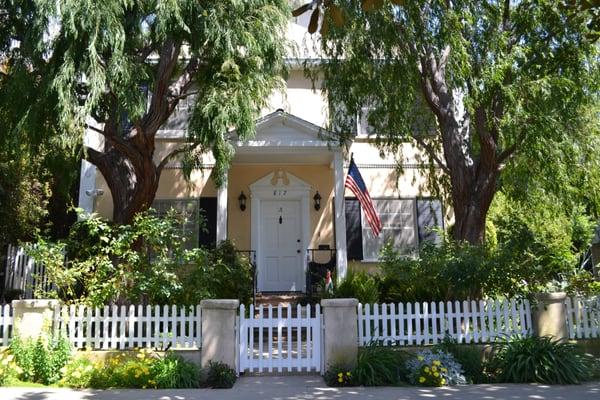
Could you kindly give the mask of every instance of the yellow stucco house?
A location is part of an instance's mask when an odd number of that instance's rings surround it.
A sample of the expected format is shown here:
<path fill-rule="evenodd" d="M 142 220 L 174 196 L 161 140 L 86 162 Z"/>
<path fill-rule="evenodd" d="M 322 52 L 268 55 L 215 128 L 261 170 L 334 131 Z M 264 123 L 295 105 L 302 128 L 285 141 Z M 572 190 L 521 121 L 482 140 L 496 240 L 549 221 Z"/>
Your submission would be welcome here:
<path fill-rule="evenodd" d="M 303 74 L 302 59 L 318 59 L 310 35 L 306 34 L 307 15 L 290 23 L 289 38 L 296 43 L 296 52 L 289 60 L 289 74 L 285 93 L 275 93 L 269 101 L 270 105 L 256 122 L 256 137 L 243 143 L 232 138 L 235 153 L 226 184 L 217 189 L 210 176 L 212 162 L 210 154 L 192 174 L 191 182 L 185 182 L 180 162 L 170 162 L 163 171 L 153 207 L 160 212 L 172 208 L 186 213 L 190 218 L 183 228 L 192 245 L 213 243 L 226 239 L 232 240 L 238 249 L 252 251 L 257 267 L 257 291 L 262 292 L 306 292 L 306 270 L 312 262 L 334 264 L 338 277 L 346 276 L 348 268 L 368 268 L 376 263 L 382 245 L 390 240 L 398 248 L 410 255 L 424 241 L 432 238 L 431 228 L 442 224 L 443 208 L 439 200 L 430 198 L 423 190 L 425 182 L 418 149 L 406 142 L 403 151 L 403 174 L 398 177 L 394 155 L 382 156 L 367 135 L 369 129 L 364 118 L 357 118 L 357 134 L 347 150 L 329 139 L 327 129 L 327 100 Z M 79 206 L 88 212 L 95 212 L 108 219 L 112 214 L 112 200 L 106 182 L 93 165 L 83 160 L 81 175 Z M 351 152 L 365 181 L 383 225 L 382 235 L 374 237 L 357 200 L 344 185 Z M 161 160 L 173 147 L 185 142 L 188 106 L 184 101 L 157 136 L 156 160 Z M 205 216 L 207 232 L 199 229 L 197 216 L 200 212 Z M 90 133 L 86 137 L 88 146 L 101 139 Z"/>

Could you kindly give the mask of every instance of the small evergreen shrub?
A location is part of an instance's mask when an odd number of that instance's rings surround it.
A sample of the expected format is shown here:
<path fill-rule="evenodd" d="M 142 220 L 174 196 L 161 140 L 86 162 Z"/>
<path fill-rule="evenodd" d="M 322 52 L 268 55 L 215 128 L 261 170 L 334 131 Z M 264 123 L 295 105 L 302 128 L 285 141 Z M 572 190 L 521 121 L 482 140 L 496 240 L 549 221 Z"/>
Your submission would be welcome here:
<path fill-rule="evenodd" d="M 493 344 L 492 356 L 485 369 L 498 381 L 509 383 L 577 384 L 591 379 L 594 373 L 595 361 L 593 357 L 583 354 L 576 345 L 568 342 L 556 341 L 549 337 L 521 336 L 514 336 Z"/>
<path fill-rule="evenodd" d="M 211 361 L 207 367 L 202 371 L 201 384 L 203 387 L 218 388 L 232 388 L 235 383 L 237 378 L 235 370 L 230 367 L 226 364 L 219 362 L 213 362 Z"/>
<path fill-rule="evenodd" d="M 440 386 L 466 384 L 466 380 L 464 376 L 462 367 L 454 358 L 451 354 L 438 350 L 433 351 L 425 350 L 417 353 L 417 356 L 407 361 L 407 368 L 409 372 L 409 379 L 412 384 L 423 386 Z"/>

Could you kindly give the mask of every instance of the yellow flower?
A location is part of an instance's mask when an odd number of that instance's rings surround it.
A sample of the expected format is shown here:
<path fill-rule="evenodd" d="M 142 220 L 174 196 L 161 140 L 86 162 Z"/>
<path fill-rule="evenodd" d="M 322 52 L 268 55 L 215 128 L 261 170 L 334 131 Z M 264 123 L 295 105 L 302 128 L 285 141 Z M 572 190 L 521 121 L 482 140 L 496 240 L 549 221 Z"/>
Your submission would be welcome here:
<path fill-rule="evenodd" d="M 432 366 L 431 369 L 434 373 L 435 372 L 437 371 L 437 367 L 436 366 Z"/>
<path fill-rule="evenodd" d="M 148 380 L 148 384 L 151 385 L 156 385 L 156 381 L 152 380 Z"/>
<path fill-rule="evenodd" d="M 440 364 L 442 363 L 438 360 L 434 360 L 433 363 L 433 365 L 438 366 L 442 365 Z"/>
<path fill-rule="evenodd" d="M 341 377 L 339 377 L 338 380 L 339 383 L 342 383 L 343 382 L 343 378 Z"/>
<path fill-rule="evenodd" d="M 137 372 L 135 374 L 135 378 L 139 378 L 141 375 L 141 373 Z"/>
<path fill-rule="evenodd" d="M 346 373 L 347 376 L 351 376 L 351 373 L 349 372 Z"/>
<path fill-rule="evenodd" d="M 434 372 L 434 374 L 433 374 L 436 378 L 439 377 L 439 373 L 438 372 Z"/>
<path fill-rule="evenodd" d="M 426 379 L 426 378 L 422 376 L 420 377 L 419 378 L 419 383 L 424 383 Z"/>
<path fill-rule="evenodd" d="M 446 384 L 446 380 L 442 378 L 441 380 L 441 384 L 443 385 Z"/>
<path fill-rule="evenodd" d="M 429 367 L 426 366 L 424 369 L 425 372 L 428 373 L 429 373 L 429 369 L 430 371 Z"/>
<path fill-rule="evenodd" d="M 343 374 L 341 371 L 339 374 L 338 372 L 338 376 L 340 379 L 343 375 Z"/>
<path fill-rule="evenodd" d="M 447 368 L 442 367 L 441 370 L 443 372 L 447 372 L 448 371 Z"/>
<path fill-rule="evenodd" d="M 420 356 L 419 356 L 416 358 L 420 361 L 423 361 L 424 359 L 424 357 Z"/>

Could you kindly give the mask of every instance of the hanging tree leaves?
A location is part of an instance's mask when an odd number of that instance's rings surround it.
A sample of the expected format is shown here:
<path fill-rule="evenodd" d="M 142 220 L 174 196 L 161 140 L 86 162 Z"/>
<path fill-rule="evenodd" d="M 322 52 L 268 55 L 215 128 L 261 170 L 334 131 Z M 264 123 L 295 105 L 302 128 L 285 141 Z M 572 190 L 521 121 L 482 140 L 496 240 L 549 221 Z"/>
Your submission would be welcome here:
<path fill-rule="evenodd" d="M 215 1 L 159 0 L 110 0 L 99 2 L 92 0 L 10 0 L 2 4 L 5 23 L 0 26 L 0 56 L 5 68 L 4 82 L 13 82 L 11 89 L 2 91 L 0 106 L 21 118 L 14 126 L 15 133 L 24 126 L 36 127 L 35 132 L 55 134 L 44 128 L 54 121 L 64 144 L 81 145 L 84 128 L 99 134 L 104 143 L 101 149 L 85 148 L 85 157 L 101 171 L 111 191 L 114 208 L 113 218 L 119 222 L 129 222 L 137 212 L 148 207 L 153 200 L 163 168 L 174 157 L 182 157 L 188 174 L 202 152 L 211 151 L 216 161 L 212 176 L 220 185 L 233 153 L 227 138 L 228 132 L 233 128 L 242 140 L 253 134 L 255 119 L 270 94 L 282 84 L 281 77 L 285 55 L 285 32 L 289 10 L 286 0 L 223 0 Z M 157 132 L 184 99 L 193 101 L 186 145 L 173 151 L 162 159 L 154 160 Z M 16 82 L 26 88 L 37 85 L 36 95 L 24 108 L 12 107 L 11 97 L 20 95 Z M 39 109 L 50 111 L 50 115 L 37 119 Z M 26 70 L 29 79 L 20 79 Z"/>

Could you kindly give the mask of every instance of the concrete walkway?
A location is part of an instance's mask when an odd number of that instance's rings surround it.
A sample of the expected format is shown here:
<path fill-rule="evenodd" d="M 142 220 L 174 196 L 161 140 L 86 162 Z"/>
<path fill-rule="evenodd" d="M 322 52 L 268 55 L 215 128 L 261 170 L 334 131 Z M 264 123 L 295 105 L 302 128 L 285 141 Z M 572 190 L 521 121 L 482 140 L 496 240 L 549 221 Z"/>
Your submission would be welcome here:
<path fill-rule="evenodd" d="M 270 377 L 246 377 L 240 378 L 233 389 L 215 390 L 202 389 L 190 390 L 112 390 L 107 391 L 58 389 L 0 388 L 0 400 L 7 400 L 197 400 L 318 400 L 343 399 L 422 400 L 436 398 L 452 400 L 570 400 L 585 400 L 600 399 L 600 382 L 574 386 L 518 385 L 514 384 L 498 385 L 472 385 L 459 387 L 430 389 L 422 388 L 392 388 L 388 387 L 370 388 L 328 388 L 320 377 L 312 376 L 294 376 Z"/>

